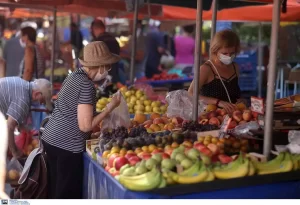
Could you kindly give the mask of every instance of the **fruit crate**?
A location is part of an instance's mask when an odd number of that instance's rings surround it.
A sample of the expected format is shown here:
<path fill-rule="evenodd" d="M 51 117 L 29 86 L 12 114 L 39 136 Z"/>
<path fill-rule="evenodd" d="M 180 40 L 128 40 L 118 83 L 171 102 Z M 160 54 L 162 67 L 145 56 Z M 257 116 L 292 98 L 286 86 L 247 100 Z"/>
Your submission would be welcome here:
<path fill-rule="evenodd" d="M 86 140 L 86 151 L 87 153 L 91 158 L 96 159 L 96 154 L 100 151 L 99 148 L 99 139 L 94 139 L 90 140 Z"/>
<path fill-rule="evenodd" d="M 149 191 L 149 193 L 162 195 L 170 197 L 182 195 L 202 193 L 203 192 L 209 192 L 221 190 L 225 190 L 237 188 L 269 184 L 273 184 L 281 182 L 295 181 L 299 181 L 300 177 L 299 170 L 295 171 L 274 174 L 262 175 L 258 175 L 250 176 L 239 178 L 223 180 L 216 180 L 208 182 L 203 182 L 195 184 L 182 184 L 170 185 L 164 188 L 156 189 Z"/>

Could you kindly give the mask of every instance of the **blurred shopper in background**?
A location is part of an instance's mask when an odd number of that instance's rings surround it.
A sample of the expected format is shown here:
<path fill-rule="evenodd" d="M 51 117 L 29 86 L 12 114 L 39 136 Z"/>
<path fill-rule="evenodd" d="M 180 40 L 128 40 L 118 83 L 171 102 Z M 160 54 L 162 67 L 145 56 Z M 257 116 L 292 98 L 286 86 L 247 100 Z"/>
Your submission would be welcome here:
<path fill-rule="evenodd" d="M 176 64 L 176 68 L 183 69 L 184 67 L 191 66 L 194 64 L 194 59 L 195 43 L 195 39 L 193 38 L 194 26 L 192 25 L 187 25 L 182 28 L 183 30 L 183 34 L 181 35 L 176 36 L 174 42 L 175 40 L 175 45 L 176 55 L 175 60 Z"/>
<path fill-rule="evenodd" d="M 36 41 L 37 33 L 35 29 L 31 27 L 26 27 L 21 29 L 21 40 L 24 45 L 26 45 L 24 58 L 20 65 L 21 76 L 24 80 L 31 81 L 38 78 L 43 78 L 45 75 L 45 63 L 44 58 L 39 49 L 36 45 Z"/>
<path fill-rule="evenodd" d="M 76 52 L 76 58 L 80 57 L 79 56 L 79 52 L 80 53 L 83 47 L 83 37 L 81 32 L 77 24 L 73 23 L 72 22 L 70 26 L 71 30 L 71 43 L 76 49 L 75 54 Z"/>
<path fill-rule="evenodd" d="M 158 27 L 153 28 L 148 32 L 145 43 L 145 56 L 146 60 L 145 67 L 145 76 L 148 78 L 152 78 L 154 74 L 159 74 L 160 72 L 159 68 L 162 55 L 165 54 L 165 48 L 166 46 L 164 42 L 164 35 L 160 30 L 160 25 L 156 26 Z"/>
<path fill-rule="evenodd" d="M 115 37 L 106 31 L 106 29 L 105 25 L 103 21 L 96 19 L 98 20 L 94 20 L 91 25 L 91 33 L 93 37 L 93 41 L 101 41 L 105 43 L 109 49 L 110 52 L 117 55 L 120 55 L 120 46 Z M 118 63 L 114 63 L 112 66 L 112 68 L 109 72 L 108 74 L 111 76 L 112 76 L 112 83 L 117 83 L 120 81 L 119 74 L 119 67 Z"/>

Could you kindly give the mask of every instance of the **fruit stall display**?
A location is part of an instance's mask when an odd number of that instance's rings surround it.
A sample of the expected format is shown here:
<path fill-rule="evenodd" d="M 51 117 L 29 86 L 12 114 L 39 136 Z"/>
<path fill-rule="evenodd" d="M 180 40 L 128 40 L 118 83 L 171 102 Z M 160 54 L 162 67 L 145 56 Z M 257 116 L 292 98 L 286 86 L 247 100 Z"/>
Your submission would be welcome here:
<path fill-rule="evenodd" d="M 133 88 L 127 89 L 126 87 L 122 87 L 120 90 L 126 100 L 130 115 L 131 114 L 137 114 L 135 113 L 142 114 L 151 114 L 152 112 L 162 114 L 166 113 L 167 109 L 167 104 L 163 104 L 161 101 L 157 100 L 152 100 L 147 96 L 145 92 L 141 90 Z M 101 112 L 111 100 L 111 98 L 106 98 L 104 97 L 99 99 L 96 106 L 97 108 L 97 112 Z"/>
<path fill-rule="evenodd" d="M 150 78 L 143 77 L 137 80 L 140 82 L 151 81 L 158 81 L 173 80 L 180 79 L 180 76 L 177 74 L 168 74 L 167 72 L 163 72 L 160 74 L 156 74 L 152 76 L 154 77 Z"/>

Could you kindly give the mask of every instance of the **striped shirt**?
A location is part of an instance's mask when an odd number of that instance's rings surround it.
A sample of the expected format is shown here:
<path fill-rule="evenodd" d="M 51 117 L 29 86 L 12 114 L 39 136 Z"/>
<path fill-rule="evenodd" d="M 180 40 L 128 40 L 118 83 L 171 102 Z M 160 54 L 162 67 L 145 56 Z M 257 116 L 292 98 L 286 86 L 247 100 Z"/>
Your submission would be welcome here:
<path fill-rule="evenodd" d="M 22 79 L 18 77 L 8 77 L 4 78 L 0 78 L 0 111 L 7 116 L 9 116 L 13 118 L 19 125 L 24 124 L 30 111 L 31 101 L 31 94 L 32 86 L 29 82 Z"/>
<path fill-rule="evenodd" d="M 96 91 L 93 83 L 88 77 L 85 71 L 81 67 L 71 74 L 66 78 L 60 91 L 58 95 L 58 98 L 55 103 L 55 107 L 51 116 L 46 126 L 42 136 L 42 140 L 51 145 L 74 153 L 79 153 L 85 151 L 85 142 L 90 136 L 92 132 L 87 132 L 87 133 L 80 131 L 78 123 L 77 112 L 77 108 L 79 104 L 89 104 L 93 105 L 94 111 L 94 116 L 96 113 Z"/>

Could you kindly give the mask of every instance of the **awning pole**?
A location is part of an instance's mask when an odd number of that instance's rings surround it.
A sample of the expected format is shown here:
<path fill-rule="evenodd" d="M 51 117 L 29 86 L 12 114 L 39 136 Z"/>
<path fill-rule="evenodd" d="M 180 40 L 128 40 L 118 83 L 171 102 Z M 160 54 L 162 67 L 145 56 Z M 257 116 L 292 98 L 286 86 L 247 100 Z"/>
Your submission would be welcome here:
<path fill-rule="evenodd" d="M 130 69 L 130 83 L 133 84 L 134 80 L 134 71 L 135 63 L 136 49 L 137 33 L 137 29 L 138 11 L 139 2 L 138 0 L 134 0 L 134 14 L 133 25 L 132 42 L 132 50 L 131 54 Z"/>
<path fill-rule="evenodd" d="M 263 53 L 262 36 L 262 23 L 259 23 L 258 36 L 258 96 L 261 97 L 262 97 L 262 86 L 263 70 Z"/>
<path fill-rule="evenodd" d="M 194 73 L 194 79 L 193 98 L 193 116 L 192 116 L 194 121 L 198 121 L 198 110 L 199 90 L 199 81 L 201 54 L 201 45 L 202 25 L 202 16 L 203 4 L 203 0 L 197 0 L 197 7 L 196 26 L 196 43 L 195 48 L 196 46 L 195 53 Z"/>
<path fill-rule="evenodd" d="M 57 12 L 56 8 L 54 8 L 53 13 L 53 25 L 52 42 L 51 59 L 51 74 L 50 79 L 52 86 L 52 95 L 53 93 L 53 81 L 55 65 L 55 60 L 56 60 L 55 58 L 56 54 L 55 56 L 56 48 L 55 50 L 56 40 L 56 34 L 57 26 L 56 27 L 57 20 Z"/>
<path fill-rule="evenodd" d="M 263 152 L 266 157 L 269 157 L 272 146 L 273 121 L 274 96 L 275 86 L 276 69 L 277 61 L 278 38 L 278 37 L 280 22 L 280 14 L 281 0 L 274 0 L 273 5 L 272 27 L 271 34 L 271 44 L 270 53 L 269 66 L 268 79 L 267 92 L 266 109 L 265 118 L 264 141 L 264 147 Z"/>
<path fill-rule="evenodd" d="M 217 15 L 218 5 L 218 0 L 213 0 L 212 5 L 212 16 L 211 31 L 211 36 L 210 40 L 212 40 L 216 32 Z"/>

